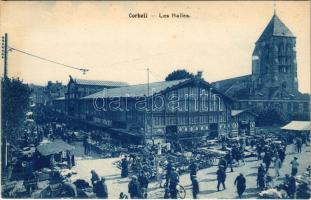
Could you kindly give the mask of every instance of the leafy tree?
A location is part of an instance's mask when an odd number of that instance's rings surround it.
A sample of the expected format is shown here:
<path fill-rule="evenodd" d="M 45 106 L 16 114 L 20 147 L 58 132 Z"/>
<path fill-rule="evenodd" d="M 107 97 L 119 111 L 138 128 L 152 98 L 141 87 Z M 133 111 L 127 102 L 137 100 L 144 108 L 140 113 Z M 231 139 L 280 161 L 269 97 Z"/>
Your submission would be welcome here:
<path fill-rule="evenodd" d="M 195 76 L 193 74 L 189 72 L 184 69 L 180 69 L 182 70 L 176 70 L 169 74 L 167 76 L 165 79 L 165 81 L 170 81 L 184 79 L 191 78 Z"/>
<path fill-rule="evenodd" d="M 23 126 L 23 124 L 25 119 L 25 115 L 28 110 L 29 106 L 29 99 L 31 92 L 30 88 L 20 80 L 17 78 L 10 79 L 8 78 L 3 78 L 1 81 L 1 117 L 2 133 L 1 137 L 2 147 L 6 141 L 12 145 L 16 145 L 16 140 L 19 136 L 20 130 Z"/>
<path fill-rule="evenodd" d="M 285 123 L 289 122 L 289 118 L 287 114 L 281 110 L 273 107 L 270 107 L 262 109 L 260 108 L 255 107 L 251 109 L 252 111 L 253 112 L 257 114 L 256 123 L 259 126 L 267 126 L 282 125 L 287 124 Z"/>

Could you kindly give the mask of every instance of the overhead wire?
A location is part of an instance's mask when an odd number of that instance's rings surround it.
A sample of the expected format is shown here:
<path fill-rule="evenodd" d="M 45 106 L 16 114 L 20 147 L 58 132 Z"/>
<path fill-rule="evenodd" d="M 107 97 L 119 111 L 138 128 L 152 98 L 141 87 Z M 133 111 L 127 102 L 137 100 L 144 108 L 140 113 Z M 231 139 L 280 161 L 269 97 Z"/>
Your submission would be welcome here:
<path fill-rule="evenodd" d="M 12 47 L 9 46 L 9 51 L 12 51 L 13 50 L 26 55 L 49 62 L 59 65 L 61 65 L 65 67 L 75 69 L 81 71 L 85 74 L 85 73 L 90 70 L 85 68 L 80 68 L 64 64 L 53 60 L 49 59 L 36 55 L 32 53 L 27 52 L 23 50 L 22 50 Z"/>

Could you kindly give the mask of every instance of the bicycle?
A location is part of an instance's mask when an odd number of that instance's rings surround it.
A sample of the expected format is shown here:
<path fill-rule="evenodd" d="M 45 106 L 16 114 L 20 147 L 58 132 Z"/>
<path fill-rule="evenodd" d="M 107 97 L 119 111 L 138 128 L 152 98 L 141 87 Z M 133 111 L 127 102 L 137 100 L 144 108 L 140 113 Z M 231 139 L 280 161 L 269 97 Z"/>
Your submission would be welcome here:
<path fill-rule="evenodd" d="M 178 184 L 176 188 L 177 190 L 177 194 L 180 199 L 184 199 L 186 196 L 186 191 L 184 187 L 182 185 Z"/>

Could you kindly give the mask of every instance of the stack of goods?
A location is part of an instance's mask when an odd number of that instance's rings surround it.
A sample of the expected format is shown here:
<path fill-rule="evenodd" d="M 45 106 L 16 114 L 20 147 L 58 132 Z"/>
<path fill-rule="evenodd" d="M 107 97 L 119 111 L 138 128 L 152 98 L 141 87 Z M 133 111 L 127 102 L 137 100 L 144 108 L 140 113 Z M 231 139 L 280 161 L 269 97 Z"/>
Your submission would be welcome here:
<path fill-rule="evenodd" d="M 261 192 L 258 194 L 260 198 L 267 199 L 281 199 L 285 198 L 285 196 L 286 194 L 280 191 L 279 191 L 276 189 L 270 188 L 272 189 L 265 190 Z"/>

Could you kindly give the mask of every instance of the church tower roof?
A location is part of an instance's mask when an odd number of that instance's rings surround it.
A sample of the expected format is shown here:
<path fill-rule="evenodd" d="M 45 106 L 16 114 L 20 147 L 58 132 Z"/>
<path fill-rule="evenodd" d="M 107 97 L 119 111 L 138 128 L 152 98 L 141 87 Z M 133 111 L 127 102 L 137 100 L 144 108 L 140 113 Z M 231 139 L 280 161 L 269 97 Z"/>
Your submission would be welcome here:
<path fill-rule="evenodd" d="M 269 38 L 273 36 L 291 37 L 295 37 L 294 35 L 286 26 L 279 18 L 275 13 L 272 18 L 261 35 L 257 41 L 257 42 L 268 39 Z"/>

